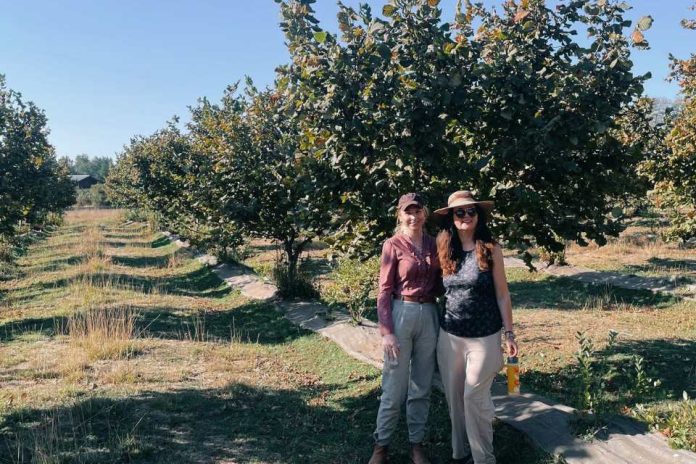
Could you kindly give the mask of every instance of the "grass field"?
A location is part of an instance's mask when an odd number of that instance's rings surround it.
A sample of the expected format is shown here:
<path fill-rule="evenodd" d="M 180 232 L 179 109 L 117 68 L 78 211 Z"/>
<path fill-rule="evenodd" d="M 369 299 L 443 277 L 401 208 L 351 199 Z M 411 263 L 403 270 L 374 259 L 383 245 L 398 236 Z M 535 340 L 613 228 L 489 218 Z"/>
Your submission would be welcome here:
<path fill-rule="evenodd" d="M 336 345 L 287 322 L 272 304 L 250 301 L 221 283 L 207 268 L 141 224 L 124 224 L 119 211 L 71 211 L 62 227 L 32 245 L 0 286 L 0 463 L 365 463 L 370 452 L 379 392 L 380 372 L 345 355 Z M 500 463 L 554 463 L 553 458 L 531 447 L 523 436 L 506 426 L 496 423 L 496 451 Z M 443 396 L 434 393 L 431 422 L 427 444 L 437 462 L 446 462 L 449 452 L 449 426 Z M 394 449 L 395 463 L 406 461 L 406 432 L 402 423 Z"/>

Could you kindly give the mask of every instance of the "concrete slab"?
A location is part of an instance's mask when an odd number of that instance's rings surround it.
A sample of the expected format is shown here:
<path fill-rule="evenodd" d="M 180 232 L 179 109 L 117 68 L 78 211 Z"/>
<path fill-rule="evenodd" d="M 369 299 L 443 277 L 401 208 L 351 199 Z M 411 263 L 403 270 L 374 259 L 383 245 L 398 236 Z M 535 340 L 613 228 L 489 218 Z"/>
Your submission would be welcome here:
<path fill-rule="evenodd" d="M 278 309 L 282 312 L 288 320 L 304 328 L 314 331 L 338 344 L 345 352 L 357 359 L 372 365 L 378 369 L 382 369 L 382 348 L 376 324 L 366 321 L 359 325 L 353 323 L 348 315 L 343 313 L 329 312 L 327 307 L 317 302 L 283 302 L 277 304 Z"/>
<path fill-rule="evenodd" d="M 204 264 L 211 267 L 213 272 L 223 281 L 227 283 L 230 287 L 239 290 L 241 294 L 249 298 L 260 300 L 266 300 L 276 298 L 278 291 L 277 287 L 271 283 L 267 282 L 254 273 L 250 269 L 232 264 L 218 264 L 218 260 L 215 256 L 198 252 L 192 249 L 189 242 L 181 240 L 176 234 L 165 231 L 163 234 L 171 241 L 181 248 L 188 248 L 193 250 L 195 259 Z"/>
<path fill-rule="evenodd" d="M 598 438 L 588 443 L 573 436 L 571 422 L 577 413 L 575 409 L 556 403 L 537 395 L 526 393 L 516 396 L 507 395 L 505 382 L 496 382 L 493 387 L 493 399 L 496 406 L 496 416 L 505 422 L 522 431 L 543 449 L 550 453 L 563 456 L 568 463 L 576 464 L 602 463 L 621 464 L 692 464 L 696 463 L 696 454 L 688 451 L 670 449 L 661 435 L 647 431 L 643 425 L 626 418 L 616 418 Z"/>

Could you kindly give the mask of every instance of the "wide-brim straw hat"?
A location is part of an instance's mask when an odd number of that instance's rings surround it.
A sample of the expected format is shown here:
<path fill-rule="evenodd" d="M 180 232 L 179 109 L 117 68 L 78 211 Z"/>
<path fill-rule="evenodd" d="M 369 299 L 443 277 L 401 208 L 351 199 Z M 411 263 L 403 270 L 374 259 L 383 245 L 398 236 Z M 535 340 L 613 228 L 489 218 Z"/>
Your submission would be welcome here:
<path fill-rule="evenodd" d="M 447 207 L 441 208 L 434 211 L 434 214 L 443 215 L 447 215 L 451 209 L 478 205 L 487 212 L 489 212 L 493 209 L 494 203 L 493 201 L 479 201 L 475 199 L 470 191 L 466 190 L 461 190 L 453 193 L 449 196 Z"/>

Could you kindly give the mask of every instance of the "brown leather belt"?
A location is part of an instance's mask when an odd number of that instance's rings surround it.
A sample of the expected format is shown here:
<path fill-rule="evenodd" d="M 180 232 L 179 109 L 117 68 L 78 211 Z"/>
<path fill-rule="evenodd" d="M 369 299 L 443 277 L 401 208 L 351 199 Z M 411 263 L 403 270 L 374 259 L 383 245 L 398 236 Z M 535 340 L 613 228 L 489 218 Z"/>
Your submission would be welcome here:
<path fill-rule="evenodd" d="M 401 295 L 396 295 L 395 293 L 394 297 L 395 299 L 407 302 L 428 303 L 436 303 L 435 297 L 429 296 L 418 296 L 420 297 Z"/>

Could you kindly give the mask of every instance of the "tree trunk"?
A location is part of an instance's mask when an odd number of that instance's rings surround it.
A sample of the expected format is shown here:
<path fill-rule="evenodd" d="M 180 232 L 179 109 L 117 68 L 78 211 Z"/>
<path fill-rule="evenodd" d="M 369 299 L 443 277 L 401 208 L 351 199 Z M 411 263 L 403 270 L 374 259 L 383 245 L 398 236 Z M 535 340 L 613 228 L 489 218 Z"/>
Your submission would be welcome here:
<path fill-rule="evenodd" d="M 294 238 L 292 238 L 284 241 L 283 245 L 288 265 L 288 278 L 290 282 L 295 282 L 297 277 L 298 269 L 298 264 L 299 258 L 305 247 L 310 242 L 309 238 L 296 243 Z"/>

